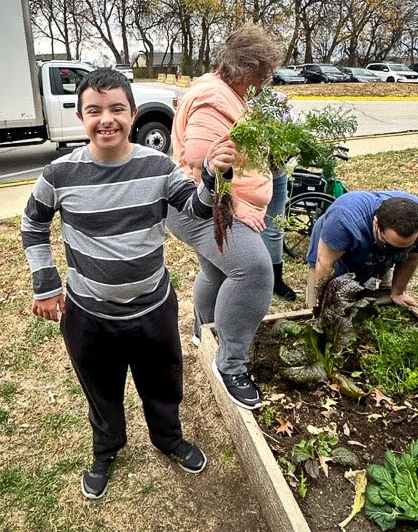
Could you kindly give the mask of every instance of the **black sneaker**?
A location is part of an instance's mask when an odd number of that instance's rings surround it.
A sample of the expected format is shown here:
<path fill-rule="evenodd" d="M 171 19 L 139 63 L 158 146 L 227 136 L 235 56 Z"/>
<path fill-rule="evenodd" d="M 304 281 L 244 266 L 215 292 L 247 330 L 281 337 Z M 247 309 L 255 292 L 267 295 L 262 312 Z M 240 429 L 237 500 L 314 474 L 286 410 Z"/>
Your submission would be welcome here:
<path fill-rule="evenodd" d="M 205 468 L 207 461 L 205 454 L 195 445 L 190 443 L 185 440 L 182 440 L 176 449 L 167 456 L 177 462 L 180 467 L 187 472 L 196 474 L 201 472 Z"/>
<path fill-rule="evenodd" d="M 212 370 L 233 402 L 244 408 L 252 410 L 260 407 L 262 404 L 260 393 L 258 388 L 251 378 L 248 373 L 230 375 L 221 372 L 218 368 L 214 359 L 212 363 Z"/>
<path fill-rule="evenodd" d="M 109 473 L 109 469 L 115 458 L 111 458 L 104 461 L 95 460 L 92 467 L 84 472 L 81 479 L 81 487 L 83 495 L 88 498 L 94 499 L 98 499 L 104 496 L 108 487 Z"/>

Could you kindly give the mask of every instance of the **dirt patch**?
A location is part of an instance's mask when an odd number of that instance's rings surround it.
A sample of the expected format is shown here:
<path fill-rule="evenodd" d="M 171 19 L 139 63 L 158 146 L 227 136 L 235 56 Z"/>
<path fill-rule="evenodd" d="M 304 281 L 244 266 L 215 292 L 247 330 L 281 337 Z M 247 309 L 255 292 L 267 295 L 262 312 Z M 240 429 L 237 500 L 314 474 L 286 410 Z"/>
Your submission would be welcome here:
<path fill-rule="evenodd" d="M 418 438 L 418 400 L 417 396 L 394 402 L 394 406 L 383 401 L 378 405 L 372 394 L 358 401 L 344 397 L 325 384 L 314 388 L 297 389 L 292 385 L 281 380 L 274 368 L 281 341 L 271 335 L 272 323 L 261 325 L 254 343 L 253 356 L 255 361 L 253 371 L 262 387 L 265 401 L 264 407 L 255 416 L 277 460 L 289 453 L 296 443 L 312 438 L 312 433 L 308 431 L 308 426 L 333 431 L 338 435 L 338 446 L 342 446 L 356 453 L 359 463 L 356 469 L 366 468 L 368 464 L 383 461 L 385 450 L 390 450 L 397 453 L 404 451 L 411 440 Z M 288 476 L 289 484 L 313 532 L 341 532 L 338 523 L 344 520 L 350 513 L 354 498 L 354 488 L 344 477 L 344 473 L 347 469 L 337 464 L 329 463 L 329 479 L 321 469 L 317 479 L 308 479 L 307 494 L 303 499 L 299 492 L 301 480 Z M 365 517 L 364 513 L 359 513 L 348 527 L 347 531 L 377 532 L 381 529 Z M 272 423 L 270 414 L 267 427 L 265 409 L 275 407 Z M 290 432 L 280 432 L 288 421 L 291 426 Z M 398 527 L 399 532 L 413 529 L 406 527 Z"/>
<path fill-rule="evenodd" d="M 238 530 L 244 532 L 268 532 L 269 528 L 253 494 L 198 360 L 197 351 L 190 343 L 192 332 L 192 284 L 198 268 L 194 252 L 173 237 L 168 238 L 166 248 L 167 261 L 175 278 L 179 302 L 179 317 L 184 359 L 184 400 L 181 406 L 181 416 L 185 437 L 201 445 L 208 458 L 208 467 L 201 475 L 188 475 L 152 447 L 150 442 L 141 404 L 129 375 L 125 403 L 128 431 L 128 444 L 118 455 L 106 497 L 99 501 L 87 501 L 80 493 L 80 475 L 91 459 L 91 431 L 88 423 L 86 403 L 72 369 L 59 332 L 41 326 L 31 314 L 32 282 L 19 237 L 19 221 L 14 219 L 0 225 L 0 404 L 0 531 L 5 532 L 226 532 Z M 54 220 L 51 238 L 54 255 L 63 279 L 65 275 L 65 260 L 58 220 Z"/>
<path fill-rule="evenodd" d="M 290 96 L 319 96 L 330 97 L 334 96 L 341 97 L 353 96 L 358 97 L 398 97 L 402 98 L 411 97 L 418 97 L 418 84 L 410 84 L 377 82 L 379 83 L 341 83 L 319 84 L 290 85 L 276 86 L 276 89 Z"/>

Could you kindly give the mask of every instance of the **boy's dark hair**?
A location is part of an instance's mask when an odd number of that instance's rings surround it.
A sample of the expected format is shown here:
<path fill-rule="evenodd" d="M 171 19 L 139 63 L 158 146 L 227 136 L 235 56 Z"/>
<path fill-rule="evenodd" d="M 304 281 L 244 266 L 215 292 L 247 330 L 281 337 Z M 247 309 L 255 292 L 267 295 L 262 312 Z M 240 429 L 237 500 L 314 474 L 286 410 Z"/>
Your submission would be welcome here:
<path fill-rule="evenodd" d="M 135 110 L 136 107 L 130 83 L 126 76 L 120 72 L 108 67 L 103 68 L 99 68 L 87 74 L 82 80 L 78 88 L 78 96 L 77 109 L 79 113 L 81 113 L 82 107 L 82 95 L 85 90 L 90 87 L 100 93 L 106 90 L 119 88 L 123 89 L 130 105 L 131 113 Z"/>
<path fill-rule="evenodd" d="M 383 201 L 375 212 L 379 227 L 383 232 L 387 229 L 393 229 L 399 235 L 403 237 L 409 237 L 418 231 L 418 203 L 408 198 L 393 197 Z"/>

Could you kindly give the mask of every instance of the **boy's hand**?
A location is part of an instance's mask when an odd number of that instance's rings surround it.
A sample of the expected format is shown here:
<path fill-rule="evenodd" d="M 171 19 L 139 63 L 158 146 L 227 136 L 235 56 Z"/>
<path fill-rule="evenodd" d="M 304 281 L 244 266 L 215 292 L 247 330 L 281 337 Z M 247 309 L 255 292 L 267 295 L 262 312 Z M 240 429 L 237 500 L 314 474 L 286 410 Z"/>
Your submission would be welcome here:
<path fill-rule="evenodd" d="M 65 302 L 63 294 L 46 299 L 42 300 L 34 300 L 32 311 L 35 315 L 40 316 L 48 320 L 58 322 L 58 318 L 57 307 L 64 315 L 65 311 Z"/>
<path fill-rule="evenodd" d="M 228 132 L 211 144 L 207 153 L 207 161 L 209 165 L 209 169 L 212 174 L 214 174 L 217 167 L 223 173 L 230 169 L 237 155 L 234 144 L 230 138 Z"/>

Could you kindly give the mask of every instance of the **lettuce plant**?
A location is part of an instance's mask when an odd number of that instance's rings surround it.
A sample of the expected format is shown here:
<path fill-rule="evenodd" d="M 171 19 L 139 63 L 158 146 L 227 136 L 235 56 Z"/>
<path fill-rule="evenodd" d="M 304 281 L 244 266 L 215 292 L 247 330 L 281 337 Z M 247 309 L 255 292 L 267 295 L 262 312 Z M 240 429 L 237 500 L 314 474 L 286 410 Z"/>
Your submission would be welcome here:
<path fill-rule="evenodd" d="M 383 464 L 373 464 L 368 467 L 368 476 L 369 480 L 366 490 L 366 497 L 365 510 L 367 517 L 374 521 L 384 530 L 395 529 L 397 521 L 408 522 L 418 522 L 418 439 L 409 444 L 408 450 L 397 456 L 387 450 Z"/>

